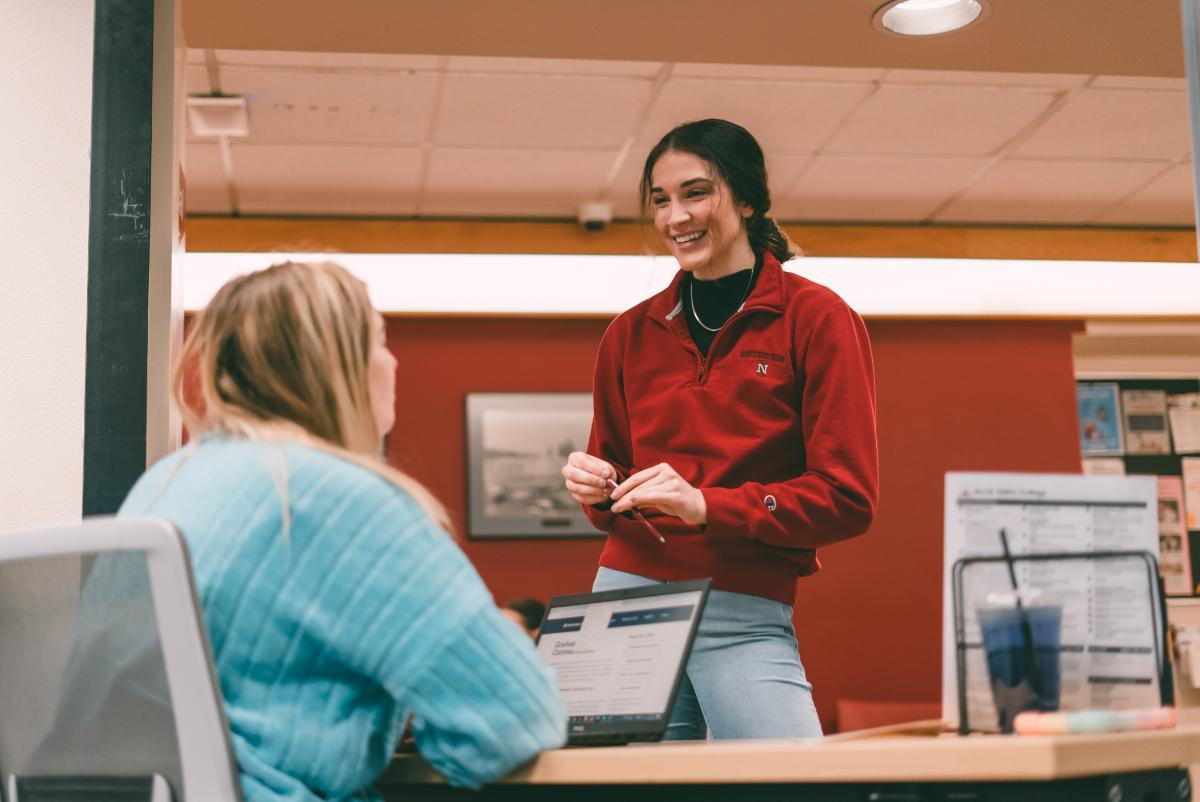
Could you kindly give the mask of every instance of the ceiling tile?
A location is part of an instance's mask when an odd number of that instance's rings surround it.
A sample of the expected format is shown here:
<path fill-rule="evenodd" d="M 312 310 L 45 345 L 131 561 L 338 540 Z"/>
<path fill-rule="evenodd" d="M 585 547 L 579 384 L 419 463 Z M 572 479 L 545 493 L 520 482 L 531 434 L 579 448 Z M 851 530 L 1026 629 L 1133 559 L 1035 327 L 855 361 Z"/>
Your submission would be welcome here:
<path fill-rule="evenodd" d="M 505 147 L 596 148 L 618 148 L 631 133 L 637 113 L 649 97 L 651 80 L 636 78 L 536 75 L 480 75 L 450 74 L 446 78 L 434 141 L 441 145 Z"/>
<path fill-rule="evenodd" d="M 233 146 L 234 173 L 242 211 L 290 213 L 301 209 L 315 213 L 343 213 L 408 215 L 414 212 L 422 162 L 422 148 L 291 145 L 257 145 L 239 142 Z"/>
<path fill-rule="evenodd" d="M 1151 162 L 1008 160 L 998 165 L 936 217 L 939 222 L 959 222 L 1088 223 L 1162 170 L 1163 165 Z"/>
<path fill-rule="evenodd" d="M 942 158 L 850 157 L 822 155 L 817 157 L 796 182 L 788 186 L 776 201 L 777 217 L 790 220 L 881 220 L 915 222 L 923 221 L 946 200 L 962 190 L 989 163 L 987 159 Z"/>
<path fill-rule="evenodd" d="M 1175 159 L 1187 152 L 1190 146 L 1187 97 L 1185 92 L 1149 90 L 1101 89 L 1087 88 L 1071 98 L 1014 151 L 1015 155 L 1037 157 L 1123 158 Z"/>
<path fill-rule="evenodd" d="M 219 149 L 216 144 L 189 142 L 185 145 L 183 157 L 184 161 L 185 190 L 184 207 L 187 213 L 228 214 L 231 210 Z"/>
<path fill-rule="evenodd" d="M 813 154 L 784 154 L 767 151 L 766 156 L 766 163 L 768 175 L 768 181 L 773 200 L 773 205 L 777 207 L 782 193 L 795 182 L 800 173 L 808 167 L 813 160 Z"/>
<path fill-rule="evenodd" d="M 811 152 L 817 149 L 841 118 L 874 89 L 869 83 L 825 84 L 783 83 L 771 81 L 730 81 L 686 78 L 668 80 L 643 126 L 640 146 L 645 145 L 644 153 L 665 133 L 680 123 L 711 117 L 728 119 L 745 127 L 754 135 L 765 150 L 796 153 Z"/>
<path fill-rule="evenodd" d="M 449 57 L 446 69 L 451 72 L 479 72 L 493 74 L 509 73 L 532 74 L 628 76 L 637 77 L 654 77 L 663 65 L 659 62 L 532 58 L 507 58 L 464 56 Z"/>
<path fill-rule="evenodd" d="M 258 142 L 419 144 L 425 140 L 430 124 L 436 89 L 436 76 L 432 73 L 372 73 L 275 70 L 269 68 L 223 67 L 220 73 L 223 91 L 228 94 L 243 94 L 248 98 L 251 138 Z"/>
<path fill-rule="evenodd" d="M 1187 91 L 1187 78 L 1180 78 L 1145 76 L 1107 76 L 1103 75 L 1094 77 L 1091 86 L 1098 88 L 1112 88 L 1135 89 Z"/>
<path fill-rule="evenodd" d="M 639 197 L 639 185 L 644 164 L 649 148 L 633 148 L 612 181 L 611 194 L 615 216 L 622 218 L 636 218 L 641 216 Z"/>
<path fill-rule="evenodd" d="M 677 78 L 758 79 L 775 81 L 832 82 L 870 83 L 883 77 L 887 70 L 870 68 L 825 67 L 698 63 L 677 63 L 672 66 L 671 76 Z"/>
<path fill-rule="evenodd" d="M 1186 163 L 1173 166 L 1114 210 L 1100 218 L 1098 222 L 1134 225 L 1147 225 L 1188 226 L 1194 225 L 1192 164 Z"/>
<path fill-rule="evenodd" d="M 438 70 L 445 57 L 432 55 L 413 55 L 272 51 L 215 50 L 218 62 L 223 65 L 237 65 L 312 68 L 352 68 L 376 70 Z"/>
<path fill-rule="evenodd" d="M 1076 74 L 1001 72 L 958 70 L 953 71 L 906 69 L 894 69 L 888 71 L 883 80 L 885 84 L 918 84 L 996 86 L 1018 86 L 1066 89 L 1083 85 L 1089 80 L 1089 76 Z"/>
<path fill-rule="evenodd" d="M 601 192 L 616 153 L 611 151 L 518 150 L 497 149 L 435 149 L 432 153 L 420 214 L 424 216 L 461 215 L 575 217 L 579 203 L 593 199 Z"/>
<path fill-rule="evenodd" d="M 931 154 L 957 156 L 989 155 L 996 152 L 1052 104 L 1056 92 L 1046 89 L 940 86 L 883 86 L 848 118 L 825 148 L 825 152 L 870 155 Z"/>
<path fill-rule="evenodd" d="M 204 64 L 189 64 L 185 66 L 184 81 L 186 95 L 208 95 L 212 91 L 209 84 L 207 68 Z"/>

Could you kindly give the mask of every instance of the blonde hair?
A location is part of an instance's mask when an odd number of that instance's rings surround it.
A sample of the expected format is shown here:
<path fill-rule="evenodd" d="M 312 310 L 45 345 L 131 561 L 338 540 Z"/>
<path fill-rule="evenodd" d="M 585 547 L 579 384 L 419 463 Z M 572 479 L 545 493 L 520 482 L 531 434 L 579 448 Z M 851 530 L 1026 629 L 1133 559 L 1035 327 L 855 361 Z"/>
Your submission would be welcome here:
<path fill-rule="evenodd" d="M 192 437 L 211 432 L 261 441 L 298 442 L 363 466 L 406 492 L 434 520 L 449 530 L 449 519 L 444 507 L 417 480 L 385 464 L 379 455 L 380 436 L 371 407 L 368 376 L 374 314 L 364 283 L 333 262 L 312 263 L 286 262 L 230 280 L 215 295 L 190 330 L 172 377 L 173 398 Z M 286 476 L 283 483 L 285 526 L 287 521 Z"/>

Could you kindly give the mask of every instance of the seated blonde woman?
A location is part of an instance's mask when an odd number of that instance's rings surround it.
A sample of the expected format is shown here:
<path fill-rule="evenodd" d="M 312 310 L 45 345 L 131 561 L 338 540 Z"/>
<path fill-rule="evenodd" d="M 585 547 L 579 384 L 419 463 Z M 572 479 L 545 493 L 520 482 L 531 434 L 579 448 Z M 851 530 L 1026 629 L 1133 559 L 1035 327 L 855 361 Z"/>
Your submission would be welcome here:
<path fill-rule="evenodd" d="M 174 376 L 174 396 L 196 441 L 151 467 L 132 490 L 118 514 L 159 516 L 176 524 L 189 545 L 246 801 L 375 799 L 372 783 L 385 768 L 408 722 L 418 751 L 454 785 L 477 787 L 565 740 L 566 718 L 549 670 L 541 664 L 528 637 L 499 613 L 482 581 L 446 531 L 446 513 L 423 487 L 378 458 L 380 438 L 393 424 L 396 361 L 386 347 L 383 320 L 372 308 L 364 285 L 338 265 L 287 263 L 235 279 L 222 287 L 196 322 Z M 200 380 L 185 394 L 185 369 Z"/>

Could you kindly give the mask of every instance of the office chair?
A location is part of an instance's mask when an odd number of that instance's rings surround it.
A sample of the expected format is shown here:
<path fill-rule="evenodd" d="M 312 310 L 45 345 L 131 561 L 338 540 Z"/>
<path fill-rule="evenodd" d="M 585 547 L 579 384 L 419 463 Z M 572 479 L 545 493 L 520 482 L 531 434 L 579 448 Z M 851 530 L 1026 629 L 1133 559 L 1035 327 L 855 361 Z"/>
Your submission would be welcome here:
<path fill-rule="evenodd" d="M 0 757 L 4 802 L 103 800 L 107 802 L 240 802 L 241 796 L 221 698 L 213 675 L 206 630 L 197 606 L 185 542 L 172 526 L 160 519 L 92 519 L 81 524 L 0 534 Z"/>

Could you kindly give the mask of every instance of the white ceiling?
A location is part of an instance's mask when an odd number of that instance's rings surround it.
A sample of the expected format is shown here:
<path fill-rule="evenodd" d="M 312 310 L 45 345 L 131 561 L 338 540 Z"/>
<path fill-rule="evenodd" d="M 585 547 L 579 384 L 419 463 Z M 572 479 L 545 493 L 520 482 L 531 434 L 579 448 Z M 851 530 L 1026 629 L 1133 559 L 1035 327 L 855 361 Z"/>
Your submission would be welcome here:
<path fill-rule="evenodd" d="M 767 153 L 777 218 L 789 221 L 828 221 L 1191 226 L 1193 222 L 1186 83 L 1178 78 L 582 60 L 195 50 L 188 53 L 187 93 L 244 95 L 249 99 L 250 137 L 230 140 L 224 157 L 218 140 L 189 137 L 185 153 L 187 212 L 195 214 L 571 218 L 582 201 L 611 200 L 618 218 L 636 216 L 636 182 L 645 153 L 669 127 L 686 120 L 716 115 L 740 122 L 759 138 Z"/>

